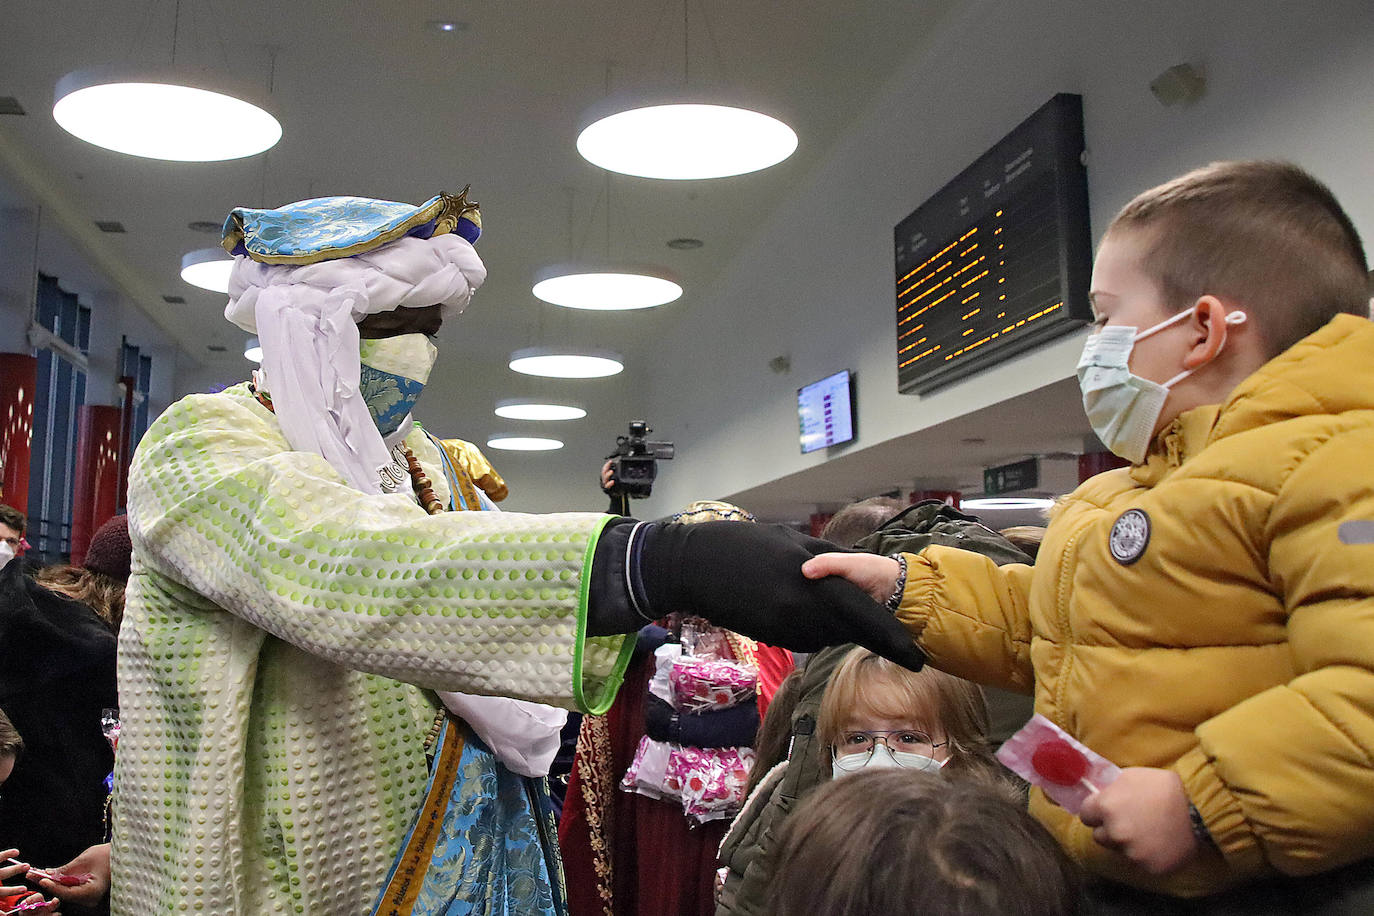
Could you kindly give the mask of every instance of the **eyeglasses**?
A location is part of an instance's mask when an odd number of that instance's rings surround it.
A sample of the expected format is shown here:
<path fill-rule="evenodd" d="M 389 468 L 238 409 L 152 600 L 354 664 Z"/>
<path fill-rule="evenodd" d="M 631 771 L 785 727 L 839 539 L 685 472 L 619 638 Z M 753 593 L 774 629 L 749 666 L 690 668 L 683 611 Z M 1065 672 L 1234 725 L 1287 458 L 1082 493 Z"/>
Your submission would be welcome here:
<path fill-rule="evenodd" d="M 949 744 L 949 740 L 935 742 L 925 733 L 915 730 L 893 730 L 891 731 L 855 731 L 843 733 L 835 751 L 838 756 L 871 755 L 879 742 L 891 752 L 905 752 L 918 754 L 932 759 L 935 749 Z"/>

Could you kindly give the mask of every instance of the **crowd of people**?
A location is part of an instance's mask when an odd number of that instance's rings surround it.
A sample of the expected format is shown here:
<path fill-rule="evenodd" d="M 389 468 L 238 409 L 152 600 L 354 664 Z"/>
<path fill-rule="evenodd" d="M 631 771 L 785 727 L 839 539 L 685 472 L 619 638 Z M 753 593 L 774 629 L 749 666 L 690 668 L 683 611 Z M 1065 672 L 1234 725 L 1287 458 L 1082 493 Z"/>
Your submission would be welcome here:
<path fill-rule="evenodd" d="M 745 508 L 705 501 L 654 523 L 599 513 L 503 514 L 504 482 L 470 443 L 436 437 L 410 417 L 437 354 L 434 335 L 481 287 L 480 213 L 462 194 L 418 205 L 332 197 L 229 215 L 225 245 L 235 256 L 227 318 L 261 338 L 264 364 L 247 384 L 177 402 L 148 430 L 130 469 L 128 511 L 97 531 L 82 567 L 34 568 L 23 559 L 24 516 L 0 507 L 0 859 L 0 913 L 469 914 L 1098 914 L 1365 913 L 1374 911 L 1374 497 L 1363 462 L 1374 433 L 1374 351 L 1364 250 L 1351 220 L 1321 182 L 1287 163 L 1220 162 L 1141 193 L 1111 221 L 1095 258 L 1091 296 L 1096 323 L 1077 366 L 1085 412 L 1100 440 L 1130 465 L 1089 479 L 1055 506 L 1045 528 L 995 531 L 949 505 L 868 498 L 838 512 L 818 539 L 754 521 Z M 1028 723 L 1064 737 L 1026 769 L 997 747 Z M 564 798 L 548 792 L 557 761 L 571 760 Z"/>

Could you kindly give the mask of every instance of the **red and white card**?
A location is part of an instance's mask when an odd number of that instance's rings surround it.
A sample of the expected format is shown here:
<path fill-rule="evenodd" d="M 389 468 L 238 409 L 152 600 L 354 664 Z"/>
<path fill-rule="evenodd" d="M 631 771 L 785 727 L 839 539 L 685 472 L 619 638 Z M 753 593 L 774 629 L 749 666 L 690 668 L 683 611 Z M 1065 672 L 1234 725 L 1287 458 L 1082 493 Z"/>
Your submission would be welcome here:
<path fill-rule="evenodd" d="M 1036 713 L 1023 728 L 1009 738 L 995 753 L 999 761 L 1032 784 L 1039 787 L 1051 799 L 1071 813 L 1077 814 L 1088 797 L 1116 779 L 1121 771 L 1115 764 L 1085 746 L 1044 716 Z"/>

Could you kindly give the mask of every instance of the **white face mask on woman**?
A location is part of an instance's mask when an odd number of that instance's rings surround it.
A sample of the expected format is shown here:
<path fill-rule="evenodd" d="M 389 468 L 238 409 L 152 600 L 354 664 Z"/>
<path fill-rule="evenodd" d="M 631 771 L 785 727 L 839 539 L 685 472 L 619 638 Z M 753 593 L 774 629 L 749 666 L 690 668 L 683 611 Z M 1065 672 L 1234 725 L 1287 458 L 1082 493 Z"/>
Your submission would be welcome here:
<path fill-rule="evenodd" d="M 1162 384 L 1134 375 L 1129 368 L 1130 356 L 1135 343 L 1186 319 L 1194 310 L 1189 308 L 1143 331 L 1131 326 L 1107 326 L 1087 338 L 1077 368 L 1085 412 L 1094 431 L 1111 452 L 1135 464 L 1144 460 L 1157 423 L 1171 388 L 1207 364 L 1184 370 Z M 1227 313 L 1221 329 L 1222 339 L 1213 358 L 1224 350 L 1227 326 L 1242 324 L 1247 314 L 1238 310 Z"/>
<path fill-rule="evenodd" d="M 850 754 L 846 755 L 834 754 L 832 765 L 832 778 L 837 778 L 866 769 L 899 768 L 915 770 L 934 770 L 943 767 L 944 763 L 926 755 L 905 751 L 892 751 L 884 744 L 877 744 L 867 753 Z"/>

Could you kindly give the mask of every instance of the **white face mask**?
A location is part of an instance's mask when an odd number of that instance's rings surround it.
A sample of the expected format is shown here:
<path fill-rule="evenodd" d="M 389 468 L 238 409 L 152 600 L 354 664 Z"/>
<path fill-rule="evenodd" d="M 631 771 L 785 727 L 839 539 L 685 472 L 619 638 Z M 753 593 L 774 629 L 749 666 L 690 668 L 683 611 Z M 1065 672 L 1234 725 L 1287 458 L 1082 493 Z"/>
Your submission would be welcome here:
<path fill-rule="evenodd" d="M 0 569 L 3 569 L 10 561 L 14 559 L 16 555 L 9 543 L 0 540 Z"/>
<path fill-rule="evenodd" d="M 423 390 L 437 356 L 437 348 L 424 333 L 408 333 L 382 339 L 364 339 L 360 341 L 360 392 L 380 432 L 385 436 L 395 431 L 410 413 Z"/>
<path fill-rule="evenodd" d="M 1194 310 L 1189 308 L 1143 331 L 1130 326 L 1108 326 L 1087 338 L 1077 368 L 1085 412 L 1094 431 L 1111 452 L 1135 464 L 1143 462 L 1170 389 L 1203 366 L 1185 370 L 1161 384 L 1130 373 L 1129 364 L 1133 344 L 1186 319 Z M 1247 317 L 1241 310 L 1227 313 L 1222 329 L 1222 341 L 1215 354 L 1220 354 L 1225 345 L 1227 326 L 1243 323 Z"/>
<path fill-rule="evenodd" d="M 833 752 L 832 777 L 836 779 L 866 769 L 899 768 L 915 770 L 934 770 L 943 767 L 944 763 L 922 754 L 903 751 L 892 752 L 883 742 L 875 745 L 869 754 L 862 753 L 842 755 Z"/>

